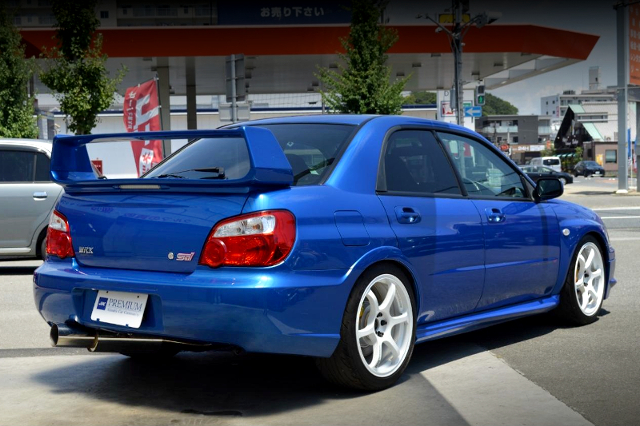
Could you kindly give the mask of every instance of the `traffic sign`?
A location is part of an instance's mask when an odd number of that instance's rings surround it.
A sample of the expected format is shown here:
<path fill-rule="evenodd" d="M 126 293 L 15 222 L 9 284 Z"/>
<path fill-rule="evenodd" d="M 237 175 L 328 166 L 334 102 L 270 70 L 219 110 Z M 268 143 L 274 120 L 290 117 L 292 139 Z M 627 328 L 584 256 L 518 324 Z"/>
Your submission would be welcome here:
<path fill-rule="evenodd" d="M 464 113 L 465 117 L 481 117 L 482 115 L 482 107 L 480 106 L 471 106 L 469 107 L 465 107 L 464 109 Z"/>

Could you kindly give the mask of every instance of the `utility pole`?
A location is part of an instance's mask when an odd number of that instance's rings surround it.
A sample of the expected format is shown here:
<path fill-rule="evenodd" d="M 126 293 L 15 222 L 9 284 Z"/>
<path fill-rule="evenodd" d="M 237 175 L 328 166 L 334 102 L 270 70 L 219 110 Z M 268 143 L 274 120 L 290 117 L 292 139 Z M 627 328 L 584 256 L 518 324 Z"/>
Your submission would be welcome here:
<path fill-rule="evenodd" d="M 627 125 L 627 86 L 629 81 L 628 60 L 628 22 L 627 8 L 628 4 L 621 2 L 614 6 L 616 13 L 617 39 L 617 85 L 618 115 L 618 145 L 617 149 L 618 169 L 618 193 L 628 193 L 627 168 L 627 149 L 626 145 Z"/>
<path fill-rule="evenodd" d="M 474 25 L 479 28 L 496 21 L 502 15 L 499 13 L 489 13 L 485 12 L 468 19 L 465 23 L 464 14 L 468 6 L 468 1 L 458 0 L 452 0 L 451 14 L 453 25 L 450 29 L 446 27 L 440 22 L 440 18 L 437 20 L 427 14 L 423 15 L 418 15 L 417 18 L 423 17 L 437 25 L 436 32 L 444 32 L 448 36 L 454 60 L 454 81 L 452 89 L 451 104 L 451 108 L 456 110 L 457 124 L 464 125 L 463 87 L 462 74 L 462 54 L 464 45 L 463 40 L 469 29 Z"/>

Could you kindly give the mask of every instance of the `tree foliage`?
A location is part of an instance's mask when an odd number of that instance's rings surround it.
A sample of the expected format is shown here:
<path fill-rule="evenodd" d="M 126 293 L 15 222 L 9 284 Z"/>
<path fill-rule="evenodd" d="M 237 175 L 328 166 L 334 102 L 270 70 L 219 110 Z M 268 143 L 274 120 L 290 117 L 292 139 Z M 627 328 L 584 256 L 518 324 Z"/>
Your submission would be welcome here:
<path fill-rule="evenodd" d="M 409 77 L 390 83 L 391 69 L 386 65 L 387 57 L 386 53 L 398 39 L 397 32 L 380 24 L 380 19 L 385 4 L 368 0 L 352 0 L 351 5 L 352 18 L 348 37 L 339 39 L 346 53 L 338 54 L 342 62 L 338 66 L 338 71 L 320 67 L 317 76 L 324 84 L 321 94 L 324 101 L 330 110 L 342 113 L 371 114 L 400 114 L 403 100 L 401 93 Z"/>
<path fill-rule="evenodd" d="M 114 78 L 110 78 L 106 66 L 107 55 L 102 53 L 102 35 L 96 32 L 100 22 L 95 15 L 96 0 L 80 1 L 70 0 L 52 0 L 52 7 L 56 22 L 56 32 L 57 46 L 44 52 L 46 70 L 41 73 L 40 77 L 43 83 L 51 89 L 67 118 L 69 130 L 78 134 L 88 134 L 97 124 L 97 115 L 109 107 L 113 101 L 117 86 L 122 80 L 127 69 L 123 66 Z"/>
<path fill-rule="evenodd" d="M 485 104 L 482 109 L 483 116 L 498 115 L 518 115 L 518 108 L 517 108 L 509 102 L 487 92 L 485 99 Z"/>
<path fill-rule="evenodd" d="M 33 117 L 34 113 L 33 100 L 28 96 L 27 87 L 28 83 L 35 69 L 33 60 L 25 60 L 25 49 L 21 42 L 21 37 L 13 23 L 13 16 L 6 8 L 4 3 L 0 2 L 0 137 L 11 138 L 36 138 L 38 134 L 36 123 Z"/>
<path fill-rule="evenodd" d="M 403 100 L 403 105 L 428 105 L 437 103 L 437 97 L 436 93 L 424 91 L 420 91 L 418 92 L 413 92 L 407 96 Z"/>

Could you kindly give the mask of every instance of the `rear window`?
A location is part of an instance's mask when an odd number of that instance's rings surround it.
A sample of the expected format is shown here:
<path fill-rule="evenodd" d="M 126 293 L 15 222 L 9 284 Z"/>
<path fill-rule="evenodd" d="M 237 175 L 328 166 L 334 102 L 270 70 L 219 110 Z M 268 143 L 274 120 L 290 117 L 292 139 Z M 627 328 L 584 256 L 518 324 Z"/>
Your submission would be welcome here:
<path fill-rule="evenodd" d="M 258 126 L 269 130 L 273 133 L 292 167 L 294 178 L 294 185 L 301 186 L 318 184 L 326 177 L 331 170 L 331 166 L 355 130 L 355 126 L 349 125 L 321 124 L 272 124 Z"/>
<path fill-rule="evenodd" d="M 547 166 L 560 165 L 560 160 L 558 159 L 546 159 L 544 160 L 543 161 L 543 165 Z"/>
<path fill-rule="evenodd" d="M 247 175 L 250 169 L 250 161 L 246 141 L 242 138 L 203 138 L 190 143 L 185 146 L 144 176 L 144 178 L 160 178 L 164 177 L 196 179 L 240 179 Z"/>

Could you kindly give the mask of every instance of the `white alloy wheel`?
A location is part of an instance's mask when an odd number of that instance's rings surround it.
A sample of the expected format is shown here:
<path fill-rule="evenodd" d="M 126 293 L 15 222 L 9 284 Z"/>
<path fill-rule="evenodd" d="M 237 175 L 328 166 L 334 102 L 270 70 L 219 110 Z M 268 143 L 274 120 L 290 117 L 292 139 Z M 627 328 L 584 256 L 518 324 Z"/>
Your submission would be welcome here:
<path fill-rule="evenodd" d="M 357 346 L 362 363 L 370 373 L 378 377 L 388 377 L 395 373 L 403 364 L 411 347 L 413 336 L 413 310 L 410 297 L 405 286 L 399 278 L 390 274 L 383 274 L 374 278 L 366 288 L 359 303 L 355 319 Z"/>
<path fill-rule="evenodd" d="M 592 242 L 587 242 L 582 246 L 575 262 L 574 273 L 575 292 L 579 307 L 583 314 L 587 316 L 592 316 L 597 314 L 601 304 L 604 292 L 604 269 L 603 258 L 597 245 Z"/>
<path fill-rule="evenodd" d="M 566 179 L 564 177 L 560 177 L 562 178 L 559 178 L 559 180 L 562 184 L 564 187 L 566 184 Z"/>

